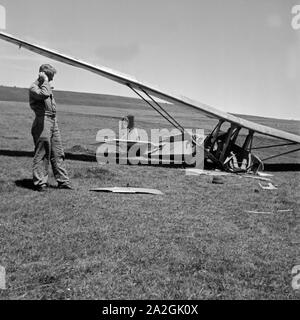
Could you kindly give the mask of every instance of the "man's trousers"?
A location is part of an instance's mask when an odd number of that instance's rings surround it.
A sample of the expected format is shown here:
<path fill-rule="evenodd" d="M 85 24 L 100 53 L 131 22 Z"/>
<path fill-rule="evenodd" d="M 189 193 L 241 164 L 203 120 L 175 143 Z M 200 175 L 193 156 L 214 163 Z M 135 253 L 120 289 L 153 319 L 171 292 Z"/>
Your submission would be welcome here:
<path fill-rule="evenodd" d="M 55 178 L 59 184 L 69 183 L 68 175 L 64 163 L 64 159 L 65 157 L 61 140 L 60 132 L 58 126 L 56 116 L 46 116 L 36 116 L 36 117 L 33 123 L 31 132 L 34 140 L 35 148 L 33 163 L 33 182 L 35 186 L 41 186 L 47 184 L 49 165 L 51 163 L 52 168 Z"/>

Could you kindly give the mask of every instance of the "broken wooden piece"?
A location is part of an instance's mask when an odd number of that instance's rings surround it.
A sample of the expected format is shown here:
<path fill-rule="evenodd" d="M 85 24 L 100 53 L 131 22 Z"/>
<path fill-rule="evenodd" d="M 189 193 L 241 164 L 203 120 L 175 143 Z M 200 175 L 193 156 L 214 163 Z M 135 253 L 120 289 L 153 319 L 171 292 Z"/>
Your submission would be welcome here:
<path fill-rule="evenodd" d="M 259 182 L 260 187 L 264 190 L 277 190 L 277 186 L 276 188 L 270 181 L 267 186 L 264 186 L 260 183 Z"/>
<path fill-rule="evenodd" d="M 184 169 L 186 173 L 186 175 L 200 175 L 217 176 L 225 176 L 232 175 L 232 173 L 221 171 L 211 170 L 207 170 L 192 168 L 187 168 L 189 169 Z"/>
<path fill-rule="evenodd" d="M 109 187 L 105 188 L 96 188 L 90 189 L 90 191 L 103 192 L 122 193 L 133 194 L 131 193 L 138 194 L 147 194 L 162 195 L 164 194 L 160 191 L 155 189 L 141 188 L 123 187 Z"/>

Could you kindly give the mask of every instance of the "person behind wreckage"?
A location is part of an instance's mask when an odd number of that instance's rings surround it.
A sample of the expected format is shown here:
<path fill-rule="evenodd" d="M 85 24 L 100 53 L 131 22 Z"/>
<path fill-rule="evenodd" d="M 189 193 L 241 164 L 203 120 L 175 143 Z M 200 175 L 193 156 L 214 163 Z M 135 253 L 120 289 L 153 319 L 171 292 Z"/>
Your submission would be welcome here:
<path fill-rule="evenodd" d="M 31 86 L 29 90 L 29 103 L 31 108 L 35 113 L 35 119 L 33 123 L 31 132 L 33 137 L 35 148 L 33 162 L 33 182 L 37 191 L 46 191 L 47 186 L 49 165 L 51 163 L 54 176 L 58 184 L 58 188 L 63 189 L 73 189 L 70 182 L 64 162 L 64 152 L 62 144 L 60 132 L 58 126 L 56 112 L 56 105 L 52 90 L 50 83 L 53 79 L 57 71 L 54 67 L 48 64 L 40 65 L 38 78 Z"/>

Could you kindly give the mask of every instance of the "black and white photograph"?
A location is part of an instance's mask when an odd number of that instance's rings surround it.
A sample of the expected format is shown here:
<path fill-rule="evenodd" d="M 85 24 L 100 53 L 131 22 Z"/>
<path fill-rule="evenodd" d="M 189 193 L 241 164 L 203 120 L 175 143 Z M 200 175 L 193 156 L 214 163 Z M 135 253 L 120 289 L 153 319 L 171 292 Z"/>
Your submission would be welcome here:
<path fill-rule="evenodd" d="M 201 302 L 208 300 L 300 300 L 300 0 L 294 0 L 36 0 L 0 0 L 0 300 L 98 301 L 97 319 L 145 317 L 154 315 L 201 316 Z"/>

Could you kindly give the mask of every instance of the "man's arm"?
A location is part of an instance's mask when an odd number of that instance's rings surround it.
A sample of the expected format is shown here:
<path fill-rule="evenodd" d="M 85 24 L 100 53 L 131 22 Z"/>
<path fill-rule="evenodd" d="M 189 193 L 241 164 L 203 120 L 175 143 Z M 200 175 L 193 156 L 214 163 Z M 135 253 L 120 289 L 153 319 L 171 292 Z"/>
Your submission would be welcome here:
<path fill-rule="evenodd" d="M 38 85 L 35 83 L 31 86 L 30 90 L 30 94 L 34 99 L 39 100 L 44 100 L 48 98 L 49 98 L 52 93 L 51 87 L 49 83 L 48 78 L 45 73 L 40 73 L 39 76 L 39 81 L 43 81 L 42 84 Z"/>
<path fill-rule="evenodd" d="M 51 93 L 51 88 L 49 82 L 47 82 L 45 81 L 41 86 L 35 85 L 33 85 L 30 89 L 30 93 L 33 98 L 37 100 L 44 100 L 50 97 Z"/>

